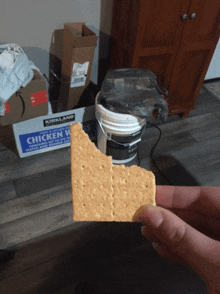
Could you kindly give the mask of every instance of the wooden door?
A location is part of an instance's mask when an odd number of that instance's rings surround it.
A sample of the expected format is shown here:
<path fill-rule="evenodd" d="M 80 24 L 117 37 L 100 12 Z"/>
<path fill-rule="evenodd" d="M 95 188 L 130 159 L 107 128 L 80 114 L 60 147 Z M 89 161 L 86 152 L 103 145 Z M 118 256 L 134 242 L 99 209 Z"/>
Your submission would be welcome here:
<path fill-rule="evenodd" d="M 141 4 L 140 11 L 139 27 L 137 31 L 136 44 L 132 60 L 132 67 L 143 67 L 152 70 L 157 76 L 158 83 L 168 89 L 169 80 L 180 44 L 185 23 L 181 20 L 181 16 L 188 13 L 190 4 L 190 0 L 165 0 L 147 1 L 143 0 Z"/>
<path fill-rule="evenodd" d="M 169 84 L 169 79 L 175 60 L 181 40 L 184 24 L 181 20 L 181 15 L 188 13 L 189 6 L 191 0 L 136 0 L 114 0 L 112 24 L 111 37 L 110 68 L 122 67 L 145 68 L 151 69 L 157 76 L 157 82 L 167 88 Z"/>
<path fill-rule="evenodd" d="M 184 113 L 184 116 L 187 116 L 190 109 L 194 109 L 194 105 L 197 98 L 203 82 L 220 34 L 220 0 L 192 0 L 185 25 L 182 37 L 181 45 L 179 48 L 176 58 L 169 85 L 169 96 L 170 94 L 169 103 L 170 113 Z"/>

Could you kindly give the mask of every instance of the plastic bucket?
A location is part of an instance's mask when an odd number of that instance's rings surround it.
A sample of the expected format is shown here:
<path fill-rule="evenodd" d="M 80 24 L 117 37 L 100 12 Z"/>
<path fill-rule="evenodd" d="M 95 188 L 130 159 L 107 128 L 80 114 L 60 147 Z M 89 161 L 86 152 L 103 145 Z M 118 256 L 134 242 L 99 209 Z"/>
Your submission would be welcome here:
<path fill-rule="evenodd" d="M 105 155 L 112 156 L 112 162 L 115 164 L 127 164 L 133 160 L 137 157 L 141 142 L 141 137 L 144 128 L 146 124 L 146 120 L 131 115 L 112 112 L 101 105 L 97 103 L 98 98 L 100 93 L 98 93 L 96 97 L 95 108 L 95 115 L 98 122 L 97 135 L 97 146 L 100 151 Z"/>

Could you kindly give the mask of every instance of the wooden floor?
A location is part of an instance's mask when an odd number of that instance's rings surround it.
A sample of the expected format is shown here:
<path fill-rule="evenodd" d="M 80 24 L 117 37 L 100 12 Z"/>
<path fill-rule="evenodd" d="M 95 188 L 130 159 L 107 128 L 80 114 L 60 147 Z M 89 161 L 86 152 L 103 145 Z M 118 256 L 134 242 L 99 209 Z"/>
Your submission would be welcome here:
<path fill-rule="evenodd" d="M 72 216 L 70 158 L 70 149 L 66 148 L 43 154 L 21 159 L 5 146 L 0 144 L 0 249 L 1 277 L 0 290 L 1 294 L 70 293 L 158 293 L 208 293 L 205 284 L 191 268 L 171 262 L 160 257 L 147 240 L 140 234 L 140 224 L 124 223 L 72 222 Z M 176 115 L 169 118 L 167 123 L 157 123 L 162 132 L 162 136 L 154 152 L 155 161 L 162 173 L 149 161 L 150 150 L 158 139 L 159 131 L 154 128 L 147 128 L 143 135 L 140 155 L 141 167 L 152 170 L 156 176 L 157 184 L 185 185 L 189 186 L 202 185 L 220 186 L 220 97 L 216 97 L 203 86 L 196 104 L 196 110 L 190 112 L 189 117 L 184 119 Z M 77 292 L 76 287 L 78 283 L 83 281 L 95 283 L 95 292 L 81 291 Z"/>

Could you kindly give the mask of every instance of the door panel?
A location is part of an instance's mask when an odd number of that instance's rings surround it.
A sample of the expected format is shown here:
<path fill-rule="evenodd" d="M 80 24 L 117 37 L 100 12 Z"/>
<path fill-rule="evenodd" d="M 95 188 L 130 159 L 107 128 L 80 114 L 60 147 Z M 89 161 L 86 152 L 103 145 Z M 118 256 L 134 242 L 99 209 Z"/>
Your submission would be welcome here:
<path fill-rule="evenodd" d="M 190 5 L 190 0 L 167 0 L 145 1 L 143 0 L 141 6 L 139 28 L 137 32 L 136 45 L 134 52 L 134 56 L 132 64 L 132 67 L 142 67 L 151 69 L 158 77 L 158 82 L 166 88 L 169 86 L 169 79 L 181 41 L 182 33 L 183 32 L 185 23 L 181 19 L 182 14 L 188 13 Z"/>
<path fill-rule="evenodd" d="M 178 67 L 175 70 L 175 76 L 172 80 L 169 91 L 170 96 L 169 99 L 169 103 L 176 108 L 183 108 L 179 105 L 184 105 L 184 107 L 190 107 L 193 103 L 192 97 L 193 97 L 197 87 L 201 75 L 203 71 L 204 65 L 209 54 L 209 50 L 195 50 L 193 51 L 188 51 L 182 52 L 181 62 L 178 63 Z"/>
<path fill-rule="evenodd" d="M 186 43 L 195 43 L 199 42 L 204 43 L 208 41 L 215 42 L 219 35 L 220 31 L 220 0 L 193 0 L 191 4 L 188 15 L 188 19 L 187 19 L 183 34 L 182 41 Z M 194 12 L 197 16 L 193 19 L 190 18 Z"/>
<path fill-rule="evenodd" d="M 194 105 L 197 98 L 210 62 L 218 39 L 217 28 L 219 27 L 220 19 L 220 0 L 200 0 L 196 1 L 192 1 L 189 11 L 189 17 L 192 13 L 196 13 L 196 17 L 193 19 L 187 18 L 182 37 L 182 41 L 177 54 L 169 85 L 169 96 L 170 94 L 169 103 L 171 109 L 185 108 Z"/>
<path fill-rule="evenodd" d="M 182 7 L 182 1 L 159 0 L 155 1 L 145 1 L 145 6 L 143 7 L 144 19 L 142 24 L 144 27 L 144 32 L 141 44 L 142 48 L 158 47 L 171 46 L 176 45 L 180 39 L 181 35 L 179 29 L 182 28 L 183 30 L 183 26 L 178 26 L 179 20 L 181 15 Z"/>

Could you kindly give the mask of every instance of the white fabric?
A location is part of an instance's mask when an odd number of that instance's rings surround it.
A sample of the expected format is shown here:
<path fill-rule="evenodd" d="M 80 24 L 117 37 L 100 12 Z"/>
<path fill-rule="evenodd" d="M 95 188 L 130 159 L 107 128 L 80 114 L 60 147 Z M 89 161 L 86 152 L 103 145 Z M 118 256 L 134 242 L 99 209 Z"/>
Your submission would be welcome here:
<path fill-rule="evenodd" d="M 8 44 L 4 45 L 0 45 L 0 50 L 4 50 L 0 55 L 0 116 L 5 116 L 5 102 L 9 100 L 9 99 L 21 86 L 24 87 L 32 80 L 34 74 L 32 69 L 37 69 L 40 73 L 40 70 L 29 60 L 27 56 L 22 49 L 22 48 L 15 44 Z"/>
<path fill-rule="evenodd" d="M 15 60 L 13 59 L 15 59 L 12 53 L 12 51 L 8 51 L 4 50 L 0 56 L 0 66 L 2 67 L 11 68 L 14 66 Z"/>

